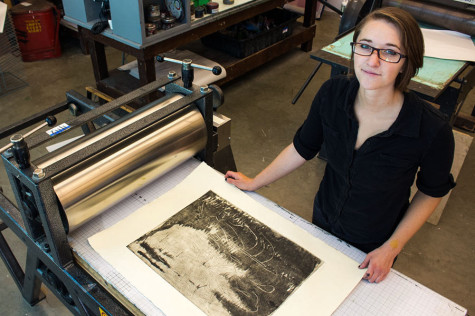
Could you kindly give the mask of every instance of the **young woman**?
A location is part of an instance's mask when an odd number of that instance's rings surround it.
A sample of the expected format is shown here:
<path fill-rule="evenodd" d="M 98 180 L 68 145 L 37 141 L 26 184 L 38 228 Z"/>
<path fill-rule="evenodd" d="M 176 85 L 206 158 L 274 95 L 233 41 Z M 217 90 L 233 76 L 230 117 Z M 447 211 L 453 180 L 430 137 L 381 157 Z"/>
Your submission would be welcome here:
<path fill-rule="evenodd" d="M 328 161 L 322 181 L 314 202 L 313 223 L 362 250 L 368 253 L 360 268 L 368 268 L 365 277 L 369 282 L 381 282 L 387 275 L 396 257 L 412 236 L 417 232 L 439 203 L 441 198 L 455 185 L 450 172 L 453 158 L 454 142 L 452 130 L 441 114 L 420 99 L 413 93 L 407 92 L 407 85 L 422 65 L 424 47 L 422 34 L 416 22 L 411 15 L 401 9 L 386 7 L 370 13 L 355 29 L 352 46 L 352 76 L 334 77 L 322 85 L 313 102 L 307 118 L 296 134 L 292 143 L 282 151 L 274 161 L 254 178 L 249 178 L 241 173 L 228 171 L 225 179 L 243 190 L 254 191 L 288 174 L 316 155 L 324 142 Z M 417 192 L 409 204 L 410 188 L 417 174 Z"/>

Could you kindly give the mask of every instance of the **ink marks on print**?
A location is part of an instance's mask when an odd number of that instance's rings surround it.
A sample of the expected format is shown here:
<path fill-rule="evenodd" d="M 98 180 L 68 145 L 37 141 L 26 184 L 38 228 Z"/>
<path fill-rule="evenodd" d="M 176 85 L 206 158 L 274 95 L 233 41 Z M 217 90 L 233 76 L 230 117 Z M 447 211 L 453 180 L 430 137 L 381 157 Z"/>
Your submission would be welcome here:
<path fill-rule="evenodd" d="M 127 246 L 131 251 L 182 294 L 208 315 L 269 315 L 274 311 L 297 289 L 301 283 L 322 265 L 322 261 L 298 245 L 271 229 L 211 191 L 202 196 L 167 220 Z"/>

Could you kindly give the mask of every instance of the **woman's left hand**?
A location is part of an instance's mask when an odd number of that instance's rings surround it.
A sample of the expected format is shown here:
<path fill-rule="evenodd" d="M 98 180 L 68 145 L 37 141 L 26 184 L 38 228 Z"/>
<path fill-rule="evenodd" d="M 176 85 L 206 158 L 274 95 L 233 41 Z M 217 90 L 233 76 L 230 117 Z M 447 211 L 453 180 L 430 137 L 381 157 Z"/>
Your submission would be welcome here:
<path fill-rule="evenodd" d="M 371 283 L 378 283 L 384 280 L 389 272 L 393 264 L 395 258 L 399 252 L 393 247 L 385 243 L 380 247 L 367 254 L 366 258 L 364 260 L 359 267 L 361 269 L 367 268 L 367 271 L 363 279 L 367 280 Z"/>

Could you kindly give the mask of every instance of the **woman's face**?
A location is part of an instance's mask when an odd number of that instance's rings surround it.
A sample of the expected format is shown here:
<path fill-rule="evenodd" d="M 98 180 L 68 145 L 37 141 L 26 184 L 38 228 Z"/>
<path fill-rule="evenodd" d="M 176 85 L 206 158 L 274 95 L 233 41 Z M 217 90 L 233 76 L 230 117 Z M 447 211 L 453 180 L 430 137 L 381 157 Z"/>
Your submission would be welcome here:
<path fill-rule="evenodd" d="M 397 75 L 401 72 L 406 58 L 402 58 L 398 63 L 390 63 L 379 59 L 377 51 L 374 51 L 370 56 L 363 56 L 354 54 L 354 64 L 355 74 L 360 84 L 360 88 L 368 90 L 394 89 L 395 82 Z M 370 20 L 362 29 L 357 39 L 357 43 L 363 43 L 378 49 L 389 49 L 402 54 L 406 54 L 401 43 L 401 37 L 398 30 L 393 24 L 380 20 Z"/>

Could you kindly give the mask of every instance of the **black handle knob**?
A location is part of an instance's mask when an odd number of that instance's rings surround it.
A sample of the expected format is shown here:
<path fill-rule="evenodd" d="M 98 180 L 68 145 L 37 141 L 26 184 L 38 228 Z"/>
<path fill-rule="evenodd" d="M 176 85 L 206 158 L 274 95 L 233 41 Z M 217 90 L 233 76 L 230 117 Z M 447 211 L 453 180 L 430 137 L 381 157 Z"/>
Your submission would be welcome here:
<path fill-rule="evenodd" d="M 164 56 L 160 55 L 159 54 L 156 58 L 157 61 L 159 62 L 163 62 L 164 60 Z"/>
<path fill-rule="evenodd" d="M 28 147 L 22 135 L 20 134 L 14 134 L 10 139 L 11 143 L 13 144 L 12 148 L 12 152 L 15 160 L 19 166 L 20 169 L 24 169 L 29 167 L 30 165 L 30 155 Z"/>
<path fill-rule="evenodd" d="M 212 72 L 214 75 L 220 75 L 222 72 L 222 68 L 218 66 L 214 66 L 216 67 L 213 67 Z"/>
<path fill-rule="evenodd" d="M 55 117 L 56 116 L 48 116 L 45 121 L 47 121 L 45 122 L 49 125 L 47 126 L 52 126 L 56 124 L 57 120 Z"/>

